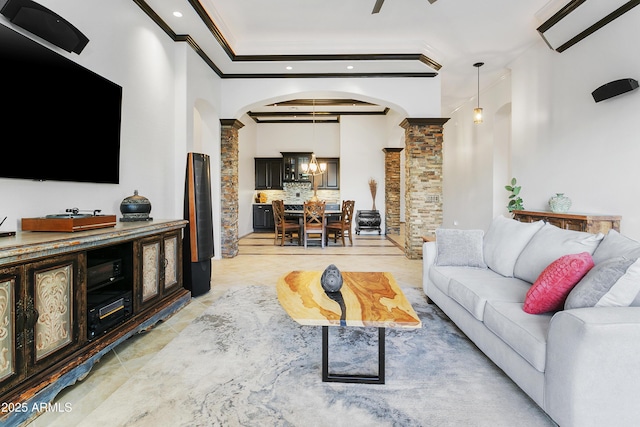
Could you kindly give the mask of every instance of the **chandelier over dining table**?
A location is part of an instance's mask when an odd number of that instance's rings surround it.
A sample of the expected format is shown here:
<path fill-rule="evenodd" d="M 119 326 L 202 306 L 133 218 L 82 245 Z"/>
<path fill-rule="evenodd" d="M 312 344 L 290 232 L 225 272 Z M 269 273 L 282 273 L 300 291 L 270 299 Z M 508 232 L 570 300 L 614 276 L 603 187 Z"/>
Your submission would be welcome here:
<path fill-rule="evenodd" d="M 310 201 L 318 201 L 317 193 L 317 189 L 318 185 L 317 182 L 316 177 L 324 173 L 327 167 L 326 163 L 318 163 L 315 153 L 312 153 L 310 163 L 301 163 L 301 168 L 303 173 L 312 176 L 314 193 Z M 312 141 L 314 147 L 315 145 L 315 99 L 313 99 L 312 114 Z"/>
<path fill-rule="evenodd" d="M 301 168 L 303 173 L 312 176 L 314 193 L 310 201 L 318 201 L 317 193 L 317 189 L 318 185 L 316 177 L 322 174 L 326 171 L 327 164 L 323 162 L 324 163 L 319 163 L 316 158 L 315 153 L 312 153 L 310 163 L 301 163 Z"/>

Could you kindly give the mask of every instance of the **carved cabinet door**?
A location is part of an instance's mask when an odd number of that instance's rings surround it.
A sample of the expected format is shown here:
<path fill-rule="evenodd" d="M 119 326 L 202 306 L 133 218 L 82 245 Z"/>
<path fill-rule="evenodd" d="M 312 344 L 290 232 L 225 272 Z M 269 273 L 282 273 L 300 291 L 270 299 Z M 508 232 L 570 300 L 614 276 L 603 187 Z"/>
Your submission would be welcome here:
<path fill-rule="evenodd" d="M 136 294 L 138 295 L 137 299 L 139 307 L 143 307 L 147 304 L 153 301 L 160 296 L 161 270 L 161 262 L 162 240 L 156 236 L 152 238 L 144 239 L 140 245 L 139 253 L 140 277 L 139 275 L 138 288 Z"/>
<path fill-rule="evenodd" d="M 80 273 L 80 265 L 84 263 L 84 253 L 51 258 L 38 262 L 25 265 L 25 276 L 27 284 L 26 296 L 23 302 L 24 341 L 29 357 L 29 368 L 31 372 L 47 367 L 78 347 L 79 341 L 79 325 L 84 324 L 85 314 L 78 308 L 84 305 L 81 301 L 83 297 L 84 284 L 80 283 L 83 279 Z"/>
<path fill-rule="evenodd" d="M 24 352 L 22 310 L 23 303 L 22 268 L 18 267 L 0 269 L 0 396 L 4 390 L 19 382 L 25 377 L 26 369 L 24 362 Z"/>
<path fill-rule="evenodd" d="M 178 231 L 174 233 L 167 233 L 163 238 L 163 246 L 162 261 L 163 265 L 162 280 L 162 293 L 165 295 L 180 288 L 181 287 L 177 285 L 182 282 L 182 256 L 181 235 Z"/>
<path fill-rule="evenodd" d="M 138 254 L 139 273 L 138 288 L 136 292 L 138 308 L 142 309 L 163 296 L 180 288 L 178 284 L 182 282 L 182 246 L 181 235 L 178 231 L 144 239 L 139 245 Z"/>

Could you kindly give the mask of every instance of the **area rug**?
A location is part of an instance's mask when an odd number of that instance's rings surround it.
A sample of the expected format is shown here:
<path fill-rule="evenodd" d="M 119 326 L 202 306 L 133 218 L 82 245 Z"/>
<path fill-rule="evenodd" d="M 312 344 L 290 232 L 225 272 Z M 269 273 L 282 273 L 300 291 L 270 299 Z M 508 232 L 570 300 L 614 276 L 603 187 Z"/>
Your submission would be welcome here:
<path fill-rule="evenodd" d="M 403 289 L 422 321 L 423 328 L 415 330 L 386 329 L 386 385 L 326 383 L 321 381 L 321 328 L 296 324 L 280 307 L 274 288 L 263 286 L 237 286 L 218 299 L 88 417 L 93 425 L 126 426 L 360 426 L 541 426 L 554 425 L 546 415 L 460 332 L 437 307 L 427 304 L 423 292 L 414 288 Z M 331 371 L 370 373 L 377 370 L 377 332 L 375 328 L 337 328 L 330 328 Z"/>

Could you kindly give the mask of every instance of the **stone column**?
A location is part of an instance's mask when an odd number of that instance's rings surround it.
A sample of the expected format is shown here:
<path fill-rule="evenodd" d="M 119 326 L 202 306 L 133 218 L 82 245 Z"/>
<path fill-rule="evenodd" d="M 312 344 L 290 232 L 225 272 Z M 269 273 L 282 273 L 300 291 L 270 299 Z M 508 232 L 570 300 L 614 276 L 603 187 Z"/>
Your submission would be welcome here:
<path fill-rule="evenodd" d="M 222 229 L 221 234 L 221 256 L 224 258 L 234 258 L 238 253 L 238 243 L 239 239 L 238 222 L 238 160 L 239 156 L 238 141 L 238 131 L 244 126 L 240 121 L 233 119 L 221 119 L 221 225 Z"/>
<path fill-rule="evenodd" d="M 442 161 L 443 127 L 449 118 L 407 118 L 400 124 L 405 130 L 405 225 L 405 255 L 410 259 L 420 259 L 422 255 L 422 236 L 434 235 L 435 231 L 442 223 Z"/>
<path fill-rule="evenodd" d="M 400 213 L 401 189 L 401 158 L 400 154 L 403 148 L 384 148 L 385 156 L 385 234 L 393 234 L 398 235 L 400 232 L 400 226 L 401 222 Z"/>

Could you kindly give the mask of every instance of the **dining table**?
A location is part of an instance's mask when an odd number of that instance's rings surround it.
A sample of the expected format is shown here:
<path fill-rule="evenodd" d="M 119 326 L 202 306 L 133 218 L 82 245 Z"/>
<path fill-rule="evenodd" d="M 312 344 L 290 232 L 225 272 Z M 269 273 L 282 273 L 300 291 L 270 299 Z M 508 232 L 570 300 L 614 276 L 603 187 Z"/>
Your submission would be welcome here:
<path fill-rule="evenodd" d="M 304 210 L 285 209 L 284 213 L 285 215 L 285 219 L 297 219 L 299 223 L 300 228 L 299 233 L 302 233 L 304 217 Z M 329 219 L 339 221 L 341 217 L 342 213 L 342 209 L 325 209 L 325 222 L 325 227 Z"/>

